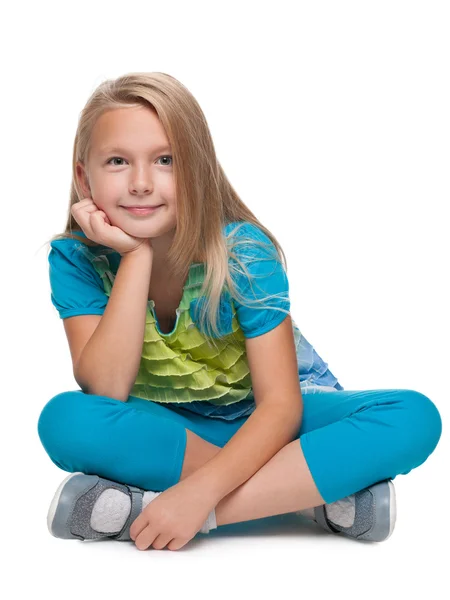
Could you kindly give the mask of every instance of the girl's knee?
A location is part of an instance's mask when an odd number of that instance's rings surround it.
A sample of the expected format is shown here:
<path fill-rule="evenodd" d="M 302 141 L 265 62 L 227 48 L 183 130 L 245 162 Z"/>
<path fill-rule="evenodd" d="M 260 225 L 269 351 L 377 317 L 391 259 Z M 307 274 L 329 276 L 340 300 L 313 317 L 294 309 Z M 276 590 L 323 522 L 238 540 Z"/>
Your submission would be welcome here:
<path fill-rule="evenodd" d="M 407 424 L 412 430 L 412 437 L 420 447 L 425 456 L 424 460 L 428 456 L 434 451 L 440 439 L 442 432 L 442 420 L 438 409 L 431 399 L 422 393 L 414 390 L 405 390 L 405 401 L 409 417 Z"/>
<path fill-rule="evenodd" d="M 74 438 L 81 434 L 81 429 L 77 426 L 82 420 L 82 414 L 83 410 L 82 401 L 86 395 L 81 391 L 68 391 L 60 393 L 55 396 L 48 401 L 43 408 L 40 414 L 37 425 L 37 429 L 40 440 L 47 453 L 52 457 L 58 454 L 64 449 L 65 445 L 72 442 Z"/>
<path fill-rule="evenodd" d="M 50 432 L 59 427 L 60 419 L 67 415 L 67 410 L 70 404 L 73 400 L 73 395 L 77 393 L 68 391 L 56 395 L 47 402 L 41 412 L 38 421 L 38 433 L 41 440 Z"/>

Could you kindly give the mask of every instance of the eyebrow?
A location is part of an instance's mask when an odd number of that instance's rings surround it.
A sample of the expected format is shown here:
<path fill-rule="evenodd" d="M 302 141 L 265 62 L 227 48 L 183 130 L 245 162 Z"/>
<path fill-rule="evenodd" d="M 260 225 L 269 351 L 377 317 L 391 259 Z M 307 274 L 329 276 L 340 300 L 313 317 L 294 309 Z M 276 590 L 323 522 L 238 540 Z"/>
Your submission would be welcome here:
<path fill-rule="evenodd" d="M 123 148 L 115 146 L 110 146 L 112 147 L 107 146 L 107 147 L 102 148 L 99 150 L 99 154 L 104 155 L 114 153 L 118 153 L 127 154 L 129 151 Z M 153 152 L 158 152 L 162 151 L 167 150 L 171 151 L 171 147 L 167 144 L 163 144 L 163 145 L 156 146 L 153 150 Z"/>

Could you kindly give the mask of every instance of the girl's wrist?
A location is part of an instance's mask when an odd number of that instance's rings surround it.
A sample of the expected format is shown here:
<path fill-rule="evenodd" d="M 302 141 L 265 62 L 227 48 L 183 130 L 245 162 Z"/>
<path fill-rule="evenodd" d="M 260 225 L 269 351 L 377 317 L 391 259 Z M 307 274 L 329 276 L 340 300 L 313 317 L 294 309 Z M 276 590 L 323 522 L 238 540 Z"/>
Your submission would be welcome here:
<path fill-rule="evenodd" d="M 153 256 L 153 248 L 148 243 L 144 243 L 132 250 L 120 254 L 122 258 L 125 257 L 133 256 L 148 255 Z"/>

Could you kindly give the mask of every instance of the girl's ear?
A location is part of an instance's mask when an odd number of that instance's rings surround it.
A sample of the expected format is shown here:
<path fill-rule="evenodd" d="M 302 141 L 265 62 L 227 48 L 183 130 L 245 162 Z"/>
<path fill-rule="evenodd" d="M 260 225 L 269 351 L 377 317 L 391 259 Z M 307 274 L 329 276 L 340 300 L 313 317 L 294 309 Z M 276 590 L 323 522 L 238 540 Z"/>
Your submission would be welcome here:
<path fill-rule="evenodd" d="M 84 166 L 81 162 L 76 162 L 76 173 L 78 182 L 82 190 L 84 197 L 91 197 L 90 185 L 89 184 L 89 179 Z"/>

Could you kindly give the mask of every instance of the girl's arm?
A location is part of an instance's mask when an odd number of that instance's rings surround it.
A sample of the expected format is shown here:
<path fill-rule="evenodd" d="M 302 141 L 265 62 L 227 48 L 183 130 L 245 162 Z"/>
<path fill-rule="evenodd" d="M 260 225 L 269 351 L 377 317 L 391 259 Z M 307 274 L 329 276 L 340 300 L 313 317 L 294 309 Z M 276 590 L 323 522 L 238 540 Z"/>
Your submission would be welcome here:
<path fill-rule="evenodd" d="M 263 403 L 257 407 L 247 420 L 217 454 L 196 471 L 185 479 L 202 486 L 208 491 L 208 495 L 214 498 L 216 503 L 250 478 L 280 450 L 294 439 L 300 428 L 302 416 L 300 407 L 291 409 L 284 404 Z"/>
<path fill-rule="evenodd" d="M 115 279 L 108 302 L 100 322 L 84 348 L 74 368 L 74 376 L 83 391 L 90 394 L 102 395 L 123 401 L 126 401 L 137 377 L 143 346 L 149 288 L 153 259 L 153 251 L 151 247 L 144 245 L 137 250 L 123 255 Z"/>
<path fill-rule="evenodd" d="M 246 340 L 246 349 L 250 369 L 256 409 L 222 449 L 211 459 L 188 477 L 205 486 L 217 502 L 251 477 L 281 449 L 299 436 L 303 412 L 303 401 L 299 379 L 291 316 L 289 315 L 277 327 L 262 335 Z"/>

